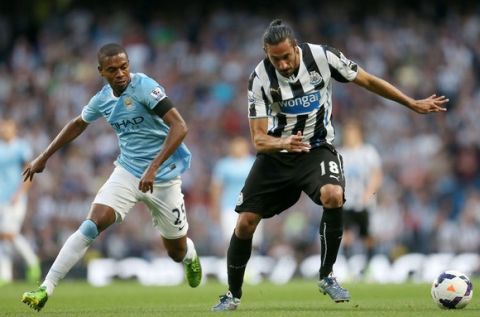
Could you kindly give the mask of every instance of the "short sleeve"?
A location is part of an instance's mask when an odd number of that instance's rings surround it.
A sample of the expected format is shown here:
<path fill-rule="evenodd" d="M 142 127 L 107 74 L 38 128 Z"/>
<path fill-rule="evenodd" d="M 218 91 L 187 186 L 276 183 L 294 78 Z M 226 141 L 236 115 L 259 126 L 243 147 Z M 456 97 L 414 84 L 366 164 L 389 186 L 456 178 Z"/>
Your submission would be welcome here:
<path fill-rule="evenodd" d="M 248 118 L 260 118 L 267 117 L 267 107 L 266 98 L 259 78 L 254 71 L 249 78 L 248 89 Z"/>
<path fill-rule="evenodd" d="M 82 110 L 81 116 L 84 121 L 88 123 L 90 123 L 94 121 L 102 116 L 101 112 L 99 111 L 98 94 L 94 96 L 93 96 L 88 103 Z"/>
<path fill-rule="evenodd" d="M 150 77 L 145 76 L 140 80 L 139 95 L 138 97 L 140 101 L 150 109 L 154 109 L 157 104 L 167 96 L 163 87 Z"/>
<path fill-rule="evenodd" d="M 326 56 L 329 67 L 333 78 L 340 82 L 349 82 L 355 79 L 357 75 L 358 71 L 358 65 L 354 62 L 350 60 L 341 52 L 335 48 L 327 46 L 324 46 Z"/>

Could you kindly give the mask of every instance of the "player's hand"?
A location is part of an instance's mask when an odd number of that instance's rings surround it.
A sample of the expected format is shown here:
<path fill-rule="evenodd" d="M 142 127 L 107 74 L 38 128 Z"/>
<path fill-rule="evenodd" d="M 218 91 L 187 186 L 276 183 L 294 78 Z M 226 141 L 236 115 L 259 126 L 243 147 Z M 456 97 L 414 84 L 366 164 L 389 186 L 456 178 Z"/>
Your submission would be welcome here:
<path fill-rule="evenodd" d="M 418 113 L 423 114 L 435 112 L 445 112 L 447 109 L 443 106 L 450 100 L 443 96 L 437 96 L 435 93 L 427 98 L 419 100 L 415 100 L 410 106 L 411 109 Z"/>
<path fill-rule="evenodd" d="M 149 191 L 152 193 L 153 193 L 153 187 L 155 179 L 155 171 L 151 171 L 150 169 L 147 169 L 140 180 L 138 188 L 140 188 L 138 189 L 144 193 L 145 193 Z"/>
<path fill-rule="evenodd" d="M 35 173 L 42 173 L 46 165 L 47 159 L 44 158 L 43 155 L 40 155 L 27 165 L 24 170 L 22 174 L 24 177 L 24 182 L 28 180 L 32 182 Z"/>
<path fill-rule="evenodd" d="M 298 152 L 296 153 L 305 152 L 309 152 L 311 147 L 310 144 L 302 141 L 303 137 L 302 136 L 302 132 L 298 131 L 296 135 L 292 135 L 285 139 L 284 140 L 283 149 L 287 150 L 289 152 Z"/>

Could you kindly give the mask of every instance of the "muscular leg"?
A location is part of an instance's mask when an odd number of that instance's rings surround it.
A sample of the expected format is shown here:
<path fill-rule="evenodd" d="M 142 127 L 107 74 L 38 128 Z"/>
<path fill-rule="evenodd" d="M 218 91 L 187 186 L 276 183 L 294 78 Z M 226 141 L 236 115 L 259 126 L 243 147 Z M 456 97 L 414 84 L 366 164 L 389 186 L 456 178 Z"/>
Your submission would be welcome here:
<path fill-rule="evenodd" d="M 176 262 L 181 262 L 184 258 L 187 252 L 187 237 L 185 236 L 177 239 L 167 239 L 163 237 L 162 238 L 165 247 L 168 253 L 169 257 L 173 259 Z"/>
<path fill-rule="evenodd" d="M 343 188 L 338 185 L 328 184 L 321 187 L 320 192 L 320 199 L 324 208 L 324 210 L 320 225 L 321 257 L 320 279 L 322 279 L 331 273 L 338 254 L 343 232 L 343 212 L 342 208 L 343 204 Z"/>
<path fill-rule="evenodd" d="M 192 240 L 186 236 L 176 239 L 170 239 L 162 238 L 164 245 L 167 250 L 169 257 L 173 259 L 176 262 L 187 262 L 192 260 L 197 254 Z"/>
<path fill-rule="evenodd" d="M 246 265 L 251 255 L 252 247 L 252 240 L 255 230 L 261 219 L 261 217 L 257 214 L 249 212 L 241 212 L 238 217 L 236 227 L 232 235 L 227 253 L 227 264 L 229 289 L 233 296 L 240 299 L 242 295 L 242 288 Z"/>
<path fill-rule="evenodd" d="M 116 214 L 113 208 L 105 205 L 97 204 L 93 204 L 87 217 L 87 218 L 93 221 L 96 225 L 99 233 L 105 230 L 116 221 Z"/>
<path fill-rule="evenodd" d="M 185 271 L 185 275 L 188 283 L 191 287 L 196 287 L 201 284 L 202 276 L 202 271 L 200 261 L 197 255 L 194 244 L 192 240 L 186 236 L 176 239 L 167 239 L 164 237 L 162 237 L 165 246 L 167 250 L 169 256 L 176 262 L 183 262 L 184 267 Z"/>
<path fill-rule="evenodd" d="M 58 283 L 83 256 L 98 234 L 114 223 L 116 218 L 115 211 L 109 206 L 98 204 L 93 204 L 86 220 L 80 225 L 79 229 L 70 236 L 66 241 L 49 271 L 42 285 L 46 287 L 48 295 L 52 294 L 54 289 Z"/>

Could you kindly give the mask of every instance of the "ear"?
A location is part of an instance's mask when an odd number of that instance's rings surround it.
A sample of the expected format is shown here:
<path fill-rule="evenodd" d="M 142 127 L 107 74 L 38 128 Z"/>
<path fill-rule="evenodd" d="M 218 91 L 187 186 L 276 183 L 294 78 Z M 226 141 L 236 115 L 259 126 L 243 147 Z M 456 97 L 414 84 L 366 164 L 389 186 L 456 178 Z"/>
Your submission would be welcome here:
<path fill-rule="evenodd" d="M 99 65 L 98 64 L 97 69 L 101 76 L 102 71 L 102 67 Z"/>

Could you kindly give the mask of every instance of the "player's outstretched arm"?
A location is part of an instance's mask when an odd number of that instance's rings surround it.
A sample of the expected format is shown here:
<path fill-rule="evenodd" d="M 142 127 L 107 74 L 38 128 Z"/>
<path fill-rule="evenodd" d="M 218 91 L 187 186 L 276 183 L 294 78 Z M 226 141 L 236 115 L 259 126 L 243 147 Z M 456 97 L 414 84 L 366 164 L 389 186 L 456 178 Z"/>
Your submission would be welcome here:
<path fill-rule="evenodd" d="M 32 181 L 35 173 L 40 173 L 44 170 L 46 163 L 50 157 L 52 155 L 59 149 L 76 138 L 85 130 L 88 124 L 79 116 L 67 123 L 45 150 L 31 162 L 27 164 L 23 173 L 22 174 L 24 177 L 24 181 L 28 180 Z"/>
<path fill-rule="evenodd" d="M 357 77 L 352 81 L 355 83 L 381 96 L 397 102 L 418 113 L 423 114 L 435 112 L 445 112 L 446 108 L 443 106 L 450 100 L 443 96 L 437 96 L 434 94 L 424 99 L 414 99 L 406 95 L 397 88 L 388 82 L 369 73 L 359 67 Z"/>

